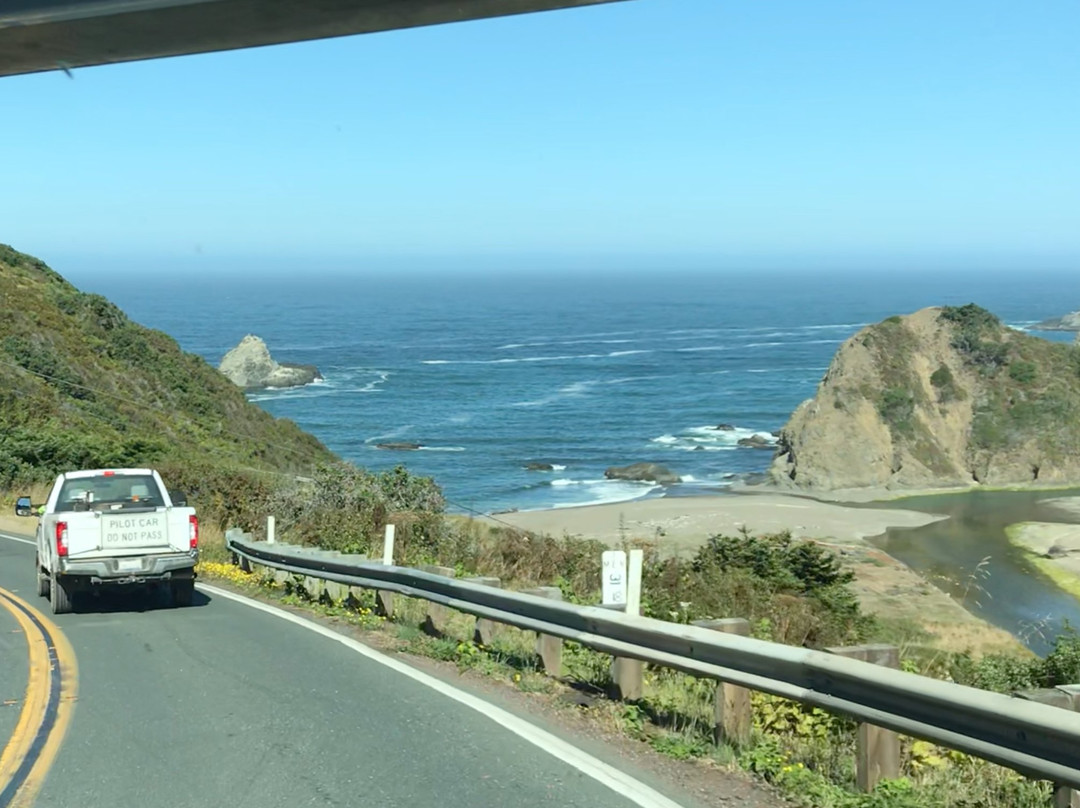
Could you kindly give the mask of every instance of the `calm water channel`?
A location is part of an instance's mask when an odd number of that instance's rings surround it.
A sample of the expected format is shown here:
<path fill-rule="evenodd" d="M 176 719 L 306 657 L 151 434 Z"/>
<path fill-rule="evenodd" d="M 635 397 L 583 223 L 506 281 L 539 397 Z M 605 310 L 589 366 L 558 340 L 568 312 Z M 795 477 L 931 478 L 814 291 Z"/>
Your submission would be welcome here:
<path fill-rule="evenodd" d="M 969 610 L 1017 636 L 1037 653 L 1045 653 L 1066 622 L 1080 629 L 1080 601 L 1061 590 L 1029 563 L 1023 552 L 1009 545 L 1004 528 L 1017 522 L 1038 521 L 1080 523 L 1080 517 L 1046 505 L 1046 499 L 1080 495 L 1080 489 L 1065 491 L 984 492 L 916 497 L 874 505 L 948 515 L 949 519 L 919 528 L 893 529 L 871 542 L 917 571 L 962 602 Z M 982 574 L 976 572 L 985 558 Z"/>

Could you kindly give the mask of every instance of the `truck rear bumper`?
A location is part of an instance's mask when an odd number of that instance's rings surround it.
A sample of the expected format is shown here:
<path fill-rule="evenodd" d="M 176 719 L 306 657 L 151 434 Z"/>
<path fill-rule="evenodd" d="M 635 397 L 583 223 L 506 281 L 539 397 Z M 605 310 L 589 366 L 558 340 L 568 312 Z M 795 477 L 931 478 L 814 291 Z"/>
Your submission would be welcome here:
<path fill-rule="evenodd" d="M 185 553 L 136 557 L 97 558 L 81 560 L 77 559 L 66 559 L 61 562 L 60 574 L 70 580 L 74 579 L 85 585 L 114 585 L 133 584 L 193 577 L 197 556 Z"/>

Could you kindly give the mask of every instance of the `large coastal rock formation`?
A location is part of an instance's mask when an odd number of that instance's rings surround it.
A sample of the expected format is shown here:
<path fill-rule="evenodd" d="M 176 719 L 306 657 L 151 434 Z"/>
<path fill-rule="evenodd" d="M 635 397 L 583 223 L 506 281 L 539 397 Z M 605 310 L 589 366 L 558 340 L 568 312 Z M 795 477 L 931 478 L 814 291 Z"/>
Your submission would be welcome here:
<path fill-rule="evenodd" d="M 1043 321 L 1032 327 L 1036 330 L 1061 331 L 1075 331 L 1080 332 L 1080 311 L 1075 311 L 1062 316 Z"/>
<path fill-rule="evenodd" d="M 270 388 L 284 388 L 306 385 L 323 377 L 314 366 L 279 363 L 272 358 L 266 344 L 261 338 L 249 334 L 234 348 L 226 354 L 219 366 L 219 370 L 237 385 L 247 390 L 256 390 Z"/>
<path fill-rule="evenodd" d="M 840 347 L 813 398 L 802 403 L 782 430 L 769 477 L 779 485 L 824 490 L 880 487 L 899 489 L 963 486 L 977 484 L 1080 483 L 1080 349 L 1069 344 L 1051 342 L 1009 329 L 986 310 L 970 305 L 957 308 L 929 308 L 904 317 L 893 317 L 859 332 Z"/>

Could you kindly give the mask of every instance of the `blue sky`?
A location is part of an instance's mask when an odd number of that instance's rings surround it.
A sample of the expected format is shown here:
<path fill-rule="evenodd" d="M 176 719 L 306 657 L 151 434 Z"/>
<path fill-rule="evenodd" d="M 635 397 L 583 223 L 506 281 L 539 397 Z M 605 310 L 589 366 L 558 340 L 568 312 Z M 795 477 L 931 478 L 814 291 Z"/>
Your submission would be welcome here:
<path fill-rule="evenodd" d="M 1 240 L 55 262 L 87 267 L 158 261 L 164 266 L 451 266 L 519 257 L 519 262 L 712 267 L 911 266 L 1080 268 L 1080 6 L 1074 0 L 849 2 L 789 0 L 635 0 L 589 8 L 243 51 L 76 70 L 74 81 L 59 73 L 0 79 Z"/>

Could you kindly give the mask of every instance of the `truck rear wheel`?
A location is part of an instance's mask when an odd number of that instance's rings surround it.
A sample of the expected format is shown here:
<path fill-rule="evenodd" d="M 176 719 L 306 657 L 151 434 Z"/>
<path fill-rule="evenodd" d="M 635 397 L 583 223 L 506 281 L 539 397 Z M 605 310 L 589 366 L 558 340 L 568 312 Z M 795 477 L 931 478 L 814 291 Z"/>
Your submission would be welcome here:
<path fill-rule="evenodd" d="M 194 588 L 194 580 L 190 578 L 185 579 L 174 580 L 171 585 L 172 597 L 174 606 L 181 607 L 186 607 L 191 606 L 193 598 Z"/>
<path fill-rule="evenodd" d="M 64 614 L 72 611 L 72 597 L 70 589 L 55 577 L 49 583 L 51 608 L 52 614 Z"/>
<path fill-rule="evenodd" d="M 37 559 L 35 560 L 36 578 L 36 587 L 37 595 L 41 597 L 50 597 L 50 580 L 48 574 L 43 569 Z"/>

